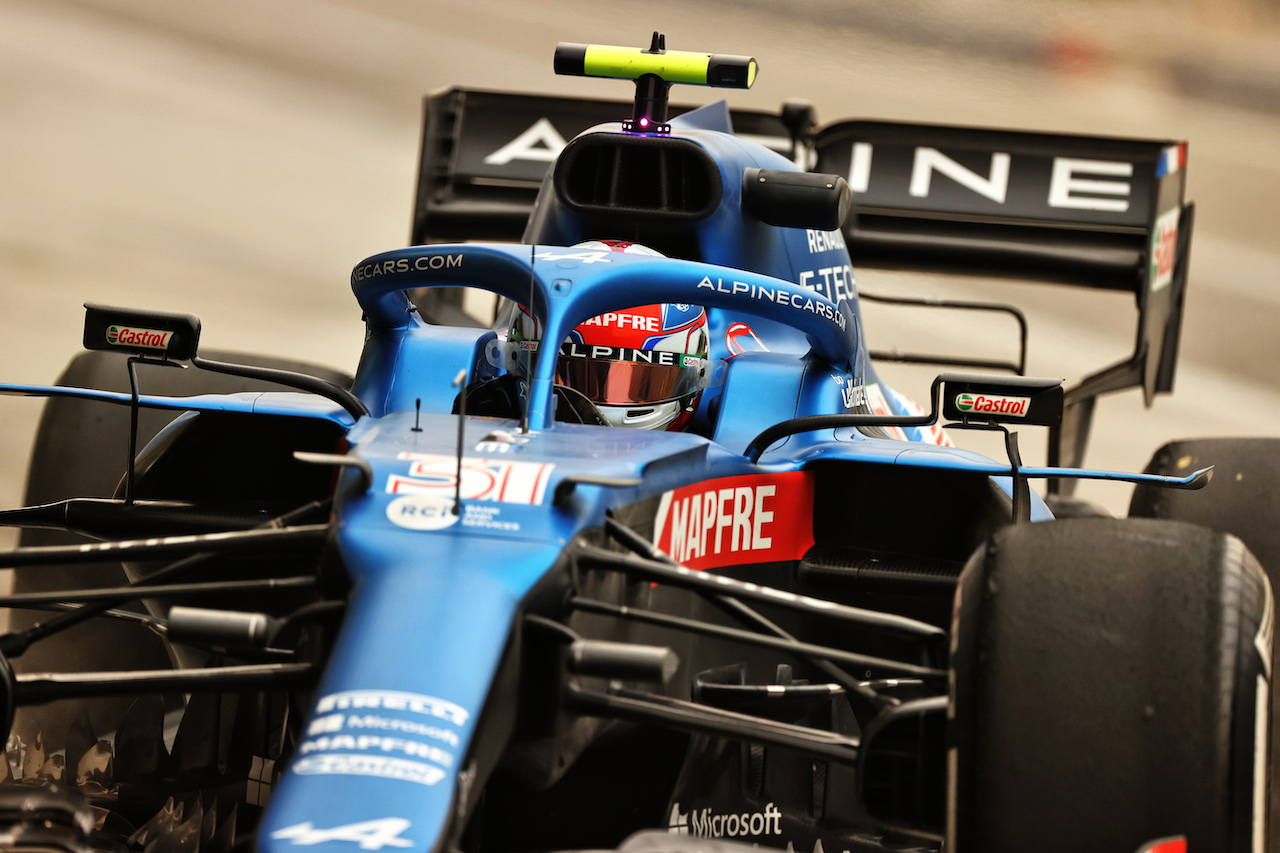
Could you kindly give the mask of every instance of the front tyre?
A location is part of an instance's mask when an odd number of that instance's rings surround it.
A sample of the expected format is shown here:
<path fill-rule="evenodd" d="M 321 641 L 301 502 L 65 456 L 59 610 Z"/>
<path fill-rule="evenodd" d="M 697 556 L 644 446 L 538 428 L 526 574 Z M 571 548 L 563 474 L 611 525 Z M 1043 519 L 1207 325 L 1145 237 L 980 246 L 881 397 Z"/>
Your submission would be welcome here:
<path fill-rule="evenodd" d="M 952 664 L 953 702 L 949 733 L 948 849 L 954 853 L 1022 853 L 1029 850 L 1134 853 L 1157 839 L 1185 838 L 1187 850 L 1249 853 L 1265 849 L 1272 603 L 1271 587 L 1256 560 L 1236 537 L 1187 524 L 1145 520 L 1079 519 L 1005 527 L 974 555 L 964 570 L 956 599 Z"/>

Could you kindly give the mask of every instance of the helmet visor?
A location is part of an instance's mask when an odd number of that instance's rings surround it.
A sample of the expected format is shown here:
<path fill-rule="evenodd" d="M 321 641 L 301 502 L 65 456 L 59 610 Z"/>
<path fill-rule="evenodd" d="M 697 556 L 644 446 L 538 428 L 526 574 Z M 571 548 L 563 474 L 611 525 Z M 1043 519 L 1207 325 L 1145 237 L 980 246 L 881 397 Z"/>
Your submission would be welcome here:
<path fill-rule="evenodd" d="M 578 354 L 585 350 L 612 350 L 616 348 L 564 345 L 556 370 L 558 381 L 582 393 L 595 403 L 609 405 L 630 405 L 656 403 L 679 399 L 694 394 L 701 388 L 705 359 L 680 353 L 626 350 L 628 354 L 640 352 L 649 360 L 641 361 L 584 357 Z"/>

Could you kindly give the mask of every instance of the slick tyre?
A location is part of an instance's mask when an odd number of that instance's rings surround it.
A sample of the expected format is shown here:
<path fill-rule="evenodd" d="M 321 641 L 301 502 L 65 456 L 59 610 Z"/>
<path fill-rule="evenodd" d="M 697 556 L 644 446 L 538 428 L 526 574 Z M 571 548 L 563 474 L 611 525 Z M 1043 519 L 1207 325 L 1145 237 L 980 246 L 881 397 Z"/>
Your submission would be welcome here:
<path fill-rule="evenodd" d="M 1152 520 L 1072 519 L 1049 523 L 1004 527 L 969 559 L 957 592 L 951 666 L 954 690 L 949 736 L 949 850 L 959 853 L 1024 853 L 1029 850 L 1134 853 L 1161 839 L 1185 839 L 1186 851 L 1252 852 L 1265 834 L 1272 614 L 1271 588 L 1257 561 L 1236 537 L 1187 524 Z"/>
<path fill-rule="evenodd" d="M 1135 488 L 1129 511 L 1130 517 L 1157 518 L 1190 522 L 1233 534 L 1241 539 L 1268 572 L 1274 587 L 1280 579 L 1280 438 L 1229 438 L 1175 441 L 1162 446 L 1153 456 L 1146 469 L 1148 473 L 1183 476 L 1204 467 L 1215 466 L 1211 479 L 1203 489 L 1191 491 L 1140 485 Z"/>
<path fill-rule="evenodd" d="M 1210 465 L 1215 466 L 1211 480 L 1202 490 L 1188 491 L 1138 485 L 1135 489 L 1129 511 L 1130 517 L 1157 518 L 1190 522 L 1238 536 L 1254 554 L 1270 578 L 1273 590 L 1280 587 L 1280 438 L 1229 438 L 1172 441 L 1157 450 L 1145 470 L 1150 473 L 1181 476 Z M 1269 815 L 1273 826 L 1280 826 L 1280 785 L 1271 785 Z M 1270 746 L 1270 767 L 1280 769 L 1280 738 L 1273 737 Z M 1273 720 L 1280 715 L 1280 699 L 1273 690 L 1271 712 Z M 1272 851 L 1280 850 L 1280 830 L 1272 831 Z"/>

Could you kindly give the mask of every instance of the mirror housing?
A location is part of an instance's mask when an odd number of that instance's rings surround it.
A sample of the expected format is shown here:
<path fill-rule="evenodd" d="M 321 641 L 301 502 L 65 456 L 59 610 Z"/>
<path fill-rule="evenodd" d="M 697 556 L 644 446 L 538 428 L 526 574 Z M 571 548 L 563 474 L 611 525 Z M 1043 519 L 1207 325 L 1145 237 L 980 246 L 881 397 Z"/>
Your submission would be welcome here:
<path fill-rule="evenodd" d="M 86 349 L 123 352 L 139 355 L 188 361 L 195 357 L 201 326 L 199 318 L 194 315 L 115 307 L 93 303 L 84 303 L 86 311 L 83 344 Z"/>
<path fill-rule="evenodd" d="M 749 168 L 744 170 L 742 190 L 742 207 L 745 213 L 769 225 L 832 231 L 842 227 L 852 205 L 852 193 L 845 179 L 837 175 L 780 170 Z"/>
<path fill-rule="evenodd" d="M 948 419 L 963 422 L 1024 424 L 1054 427 L 1061 423 L 1064 403 L 1064 394 L 1061 380 L 1025 377 L 1006 377 L 987 374 L 970 374 L 948 373 L 939 377 L 942 383 L 942 416 Z"/>

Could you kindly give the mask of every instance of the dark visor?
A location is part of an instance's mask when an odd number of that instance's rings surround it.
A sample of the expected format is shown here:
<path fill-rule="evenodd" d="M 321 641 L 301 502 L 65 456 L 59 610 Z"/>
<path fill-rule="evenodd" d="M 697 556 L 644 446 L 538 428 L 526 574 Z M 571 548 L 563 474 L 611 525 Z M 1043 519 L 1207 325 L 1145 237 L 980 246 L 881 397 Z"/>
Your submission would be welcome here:
<path fill-rule="evenodd" d="M 596 403 L 612 405 L 628 405 L 665 402 L 694 394 L 701 386 L 703 360 L 686 357 L 690 364 L 684 366 L 642 363 L 601 359 L 560 357 L 557 367 L 557 380 L 580 392 Z"/>

